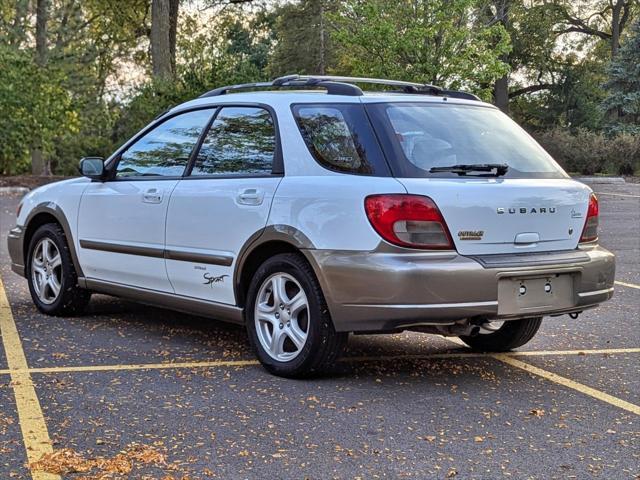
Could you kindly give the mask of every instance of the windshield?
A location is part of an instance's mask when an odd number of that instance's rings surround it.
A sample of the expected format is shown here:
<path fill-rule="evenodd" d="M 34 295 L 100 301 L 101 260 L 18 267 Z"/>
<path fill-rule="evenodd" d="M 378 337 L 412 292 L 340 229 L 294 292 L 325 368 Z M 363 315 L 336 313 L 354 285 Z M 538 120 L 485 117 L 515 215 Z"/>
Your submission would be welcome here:
<path fill-rule="evenodd" d="M 398 177 L 458 177 L 456 172 L 429 172 L 432 167 L 447 167 L 456 165 L 505 164 L 509 166 L 506 178 L 567 178 L 566 172 L 521 128 L 507 116 L 496 109 L 481 106 L 423 103 L 386 103 L 368 105 L 367 109 L 389 160 L 394 175 Z"/>

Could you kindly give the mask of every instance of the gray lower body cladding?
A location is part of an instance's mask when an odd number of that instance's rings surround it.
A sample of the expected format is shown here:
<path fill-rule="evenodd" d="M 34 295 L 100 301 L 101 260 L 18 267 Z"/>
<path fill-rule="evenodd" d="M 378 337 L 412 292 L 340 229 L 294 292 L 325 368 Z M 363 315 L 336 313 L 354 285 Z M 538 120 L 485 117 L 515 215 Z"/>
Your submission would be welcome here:
<path fill-rule="evenodd" d="M 11 260 L 11 267 L 14 272 L 24 277 L 25 275 L 23 238 L 24 236 L 24 228 L 17 226 L 10 230 L 7 239 L 8 250 Z"/>
<path fill-rule="evenodd" d="M 337 331 L 362 332 L 390 331 L 422 325 L 444 325 L 475 317 L 510 320 L 530 316 L 544 316 L 575 312 L 596 306 L 612 297 L 615 272 L 615 256 L 599 246 L 583 247 L 574 251 L 533 254 L 493 255 L 474 258 L 462 256 L 454 252 L 417 252 L 383 245 L 375 251 L 369 252 L 302 249 L 314 269 L 323 289 Z M 511 278 L 529 278 L 561 274 L 571 275 L 571 297 L 566 304 L 519 311 L 510 297 L 499 299 L 501 280 Z M 12 270 L 24 277 L 24 227 L 16 227 L 8 234 L 8 248 L 12 263 Z M 165 295 L 160 299 L 147 300 L 173 308 L 177 301 L 181 310 L 192 310 L 187 307 L 191 299 Z M 210 305 L 198 303 L 197 312 L 227 318 Z M 124 289 L 105 293 L 126 296 Z M 238 313 L 233 311 L 233 321 L 238 321 Z"/>
<path fill-rule="evenodd" d="M 552 252 L 548 254 L 531 254 L 497 255 L 474 258 L 462 256 L 454 252 L 437 253 L 387 249 L 372 252 L 304 250 L 319 278 L 337 331 L 389 331 L 420 325 L 443 325 L 474 317 L 506 320 L 536 316 L 544 316 L 581 311 L 608 300 L 612 296 L 615 271 L 615 256 L 597 245 L 567 252 Z M 569 275 L 570 295 L 563 304 L 536 306 L 519 309 L 506 295 L 499 300 L 499 285 L 505 286 L 510 279 L 528 279 L 545 276 Z"/>

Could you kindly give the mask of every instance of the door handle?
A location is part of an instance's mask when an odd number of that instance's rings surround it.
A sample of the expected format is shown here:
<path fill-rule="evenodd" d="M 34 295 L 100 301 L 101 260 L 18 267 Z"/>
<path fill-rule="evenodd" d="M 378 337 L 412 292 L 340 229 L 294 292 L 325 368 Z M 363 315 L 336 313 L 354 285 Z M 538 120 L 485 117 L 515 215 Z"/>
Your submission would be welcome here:
<path fill-rule="evenodd" d="M 237 195 L 237 203 L 245 205 L 261 205 L 263 201 L 264 197 L 264 193 L 262 190 L 254 188 L 247 188 L 239 191 Z"/>
<path fill-rule="evenodd" d="M 163 198 L 162 191 L 156 188 L 150 188 L 143 193 L 142 199 L 144 203 L 150 203 L 157 204 L 161 203 Z"/>

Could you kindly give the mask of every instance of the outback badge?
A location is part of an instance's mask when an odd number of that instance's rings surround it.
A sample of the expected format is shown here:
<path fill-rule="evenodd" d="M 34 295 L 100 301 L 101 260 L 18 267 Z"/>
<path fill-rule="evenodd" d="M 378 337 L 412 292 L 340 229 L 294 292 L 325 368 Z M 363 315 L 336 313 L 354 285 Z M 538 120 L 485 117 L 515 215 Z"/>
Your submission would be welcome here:
<path fill-rule="evenodd" d="M 485 231 L 479 230 L 474 231 L 470 230 L 464 230 L 458 232 L 458 236 L 460 240 L 482 240 Z"/>

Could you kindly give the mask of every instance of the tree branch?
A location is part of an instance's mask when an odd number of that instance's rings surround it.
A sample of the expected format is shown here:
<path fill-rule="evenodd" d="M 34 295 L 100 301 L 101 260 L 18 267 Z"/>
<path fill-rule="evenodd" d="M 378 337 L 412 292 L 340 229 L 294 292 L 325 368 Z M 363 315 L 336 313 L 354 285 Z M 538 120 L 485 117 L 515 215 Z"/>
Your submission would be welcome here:
<path fill-rule="evenodd" d="M 556 31 L 557 35 L 574 32 L 593 36 L 597 36 L 605 40 L 611 40 L 611 34 L 594 29 L 590 27 L 583 27 L 573 26 L 562 30 Z"/>
<path fill-rule="evenodd" d="M 623 13 L 620 20 L 619 25 L 619 31 L 622 32 L 629 18 L 631 7 L 630 9 L 630 4 L 631 3 L 627 2 L 623 5 Z"/>
<path fill-rule="evenodd" d="M 545 90 L 549 90 L 555 86 L 552 84 L 545 83 L 541 84 L 532 85 L 518 89 L 509 92 L 509 99 L 514 98 L 518 96 L 539 91 Z"/>
<path fill-rule="evenodd" d="M 600 12 L 596 12 L 589 16 L 587 20 L 572 16 L 568 11 L 563 11 L 563 17 L 570 26 L 557 32 L 559 34 L 575 32 L 593 36 L 597 36 L 605 40 L 610 40 L 612 36 L 611 34 L 594 28 L 589 25 L 590 20 L 595 16 L 599 16 L 603 17 L 604 13 L 613 8 L 611 2 L 608 3 L 611 4 Z"/>

